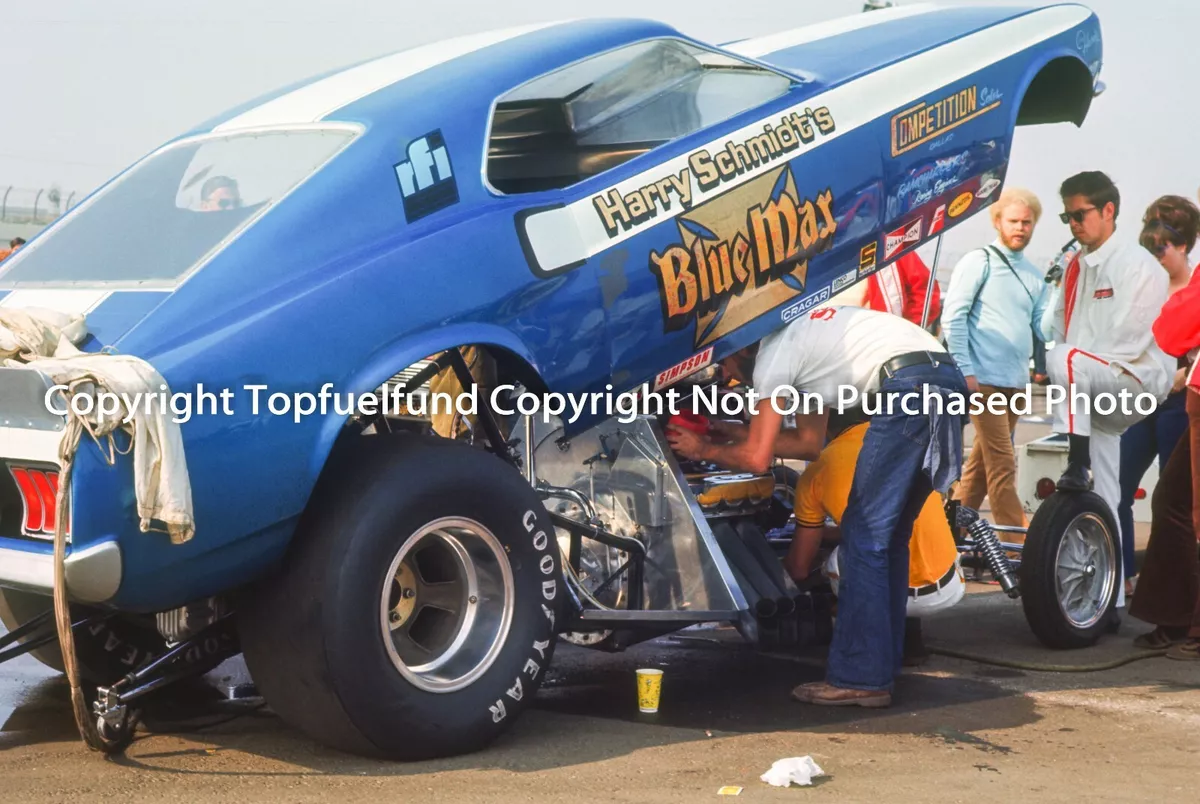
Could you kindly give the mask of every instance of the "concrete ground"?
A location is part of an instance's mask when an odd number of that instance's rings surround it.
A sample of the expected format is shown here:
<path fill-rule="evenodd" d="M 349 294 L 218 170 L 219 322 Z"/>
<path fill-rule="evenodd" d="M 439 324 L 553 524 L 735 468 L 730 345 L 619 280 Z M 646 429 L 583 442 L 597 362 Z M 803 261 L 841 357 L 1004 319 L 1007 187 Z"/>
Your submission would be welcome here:
<path fill-rule="evenodd" d="M 1200 753 L 1200 665 L 1155 657 L 1096 672 L 1047 672 L 937 656 L 901 677 L 890 710 L 817 709 L 789 701 L 792 686 L 822 677 L 822 654 L 762 655 L 748 649 L 727 629 L 706 629 L 642 644 L 620 654 L 602 654 L 562 645 L 534 707 L 485 752 L 453 759 L 404 765 L 371 761 L 326 749 L 287 727 L 266 709 L 236 708 L 193 691 L 175 696 L 170 709 L 155 708 L 125 756 L 108 761 L 86 750 L 75 732 L 65 682 L 27 656 L 0 666 L 0 774 L 5 802 L 105 801 L 270 802 L 365 801 L 693 801 L 714 798 L 722 785 L 740 786 L 742 801 L 901 801 L 1122 801 L 1191 797 Z M 1130 639 L 1148 627 L 1126 620 L 1120 632 L 1083 651 L 1053 652 L 1040 647 L 1028 629 L 1019 602 L 1010 601 L 990 586 L 975 584 L 960 605 L 925 622 L 926 643 L 1006 663 L 1084 667 L 1134 655 Z M 776 789 L 758 780 L 776 759 L 810 754 L 826 773 L 812 788 Z M 636 709 L 634 670 L 645 665 L 665 670 L 661 713 L 641 716 Z M 210 676 L 216 681 L 245 674 L 236 659 Z M 1044 433 L 1044 424 L 1023 424 L 1018 442 Z"/>

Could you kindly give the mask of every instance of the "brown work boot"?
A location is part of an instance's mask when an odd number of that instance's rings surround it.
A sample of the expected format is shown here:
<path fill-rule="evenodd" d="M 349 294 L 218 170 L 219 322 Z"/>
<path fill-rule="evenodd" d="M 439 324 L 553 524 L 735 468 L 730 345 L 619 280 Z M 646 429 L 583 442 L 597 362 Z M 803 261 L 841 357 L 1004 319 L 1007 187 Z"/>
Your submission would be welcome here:
<path fill-rule="evenodd" d="M 891 693 L 881 690 L 862 690 L 836 687 L 825 682 L 810 682 L 796 687 L 791 694 L 795 700 L 820 706 L 858 706 L 866 708 L 887 708 L 891 702 Z"/>

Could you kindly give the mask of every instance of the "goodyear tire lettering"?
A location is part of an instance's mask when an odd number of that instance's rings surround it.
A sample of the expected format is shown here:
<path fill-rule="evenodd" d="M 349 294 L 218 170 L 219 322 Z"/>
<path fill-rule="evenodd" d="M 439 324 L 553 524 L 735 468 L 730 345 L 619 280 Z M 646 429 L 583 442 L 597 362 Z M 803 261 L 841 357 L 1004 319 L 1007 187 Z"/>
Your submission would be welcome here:
<path fill-rule="evenodd" d="M 555 599 L 557 586 L 555 580 L 550 580 L 548 581 L 544 581 L 542 586 L 544 598 L 548 601 L 552 601 Z"/>
<path fill-rule="evenodd" d="M 492 719 L 493 723 L 499 723 L 505 718 L 507 713 L 502 699 L 497 699 L 496 703 L 488 707 L 492 715 Z"/>
<path fill-rule="evenodd" d="M 515 680 L 514 686 L 508 689 L 506 694 L 515 701 L 520 701 L 523 696 L 523 688 L 521 680 L 518 674 Z"/>
<path fill-rule="evenodd" d="M 536 679 L 537 675 L 540 670 L 540 665 L 531 659 L 527 659 L 523 670 L 528 673 L 531 679 Z"/>
<path fill-rule="evenodd" d="M 536 521 L 536 513 L 532 510 L 528 510 L 523 517 L 523 523 L 527 532 L 532 532 Z"/>
<path fill-rule="evenodd" d="M 534 536 L 533 541 L 533 545 L 536 550 L 542 551 L 546 549 L 548 542 L 547 534 L 543 531 L 538 531 Z"/>
<path fill-rule="evenodd" d="M 545 655 L 544 651 L 550 644 L 548 640 L 546 641 L 535 641 L 533 644 L 533 648 L 538 651 L 539 655 L 542 659 L 545 659 Z"/>

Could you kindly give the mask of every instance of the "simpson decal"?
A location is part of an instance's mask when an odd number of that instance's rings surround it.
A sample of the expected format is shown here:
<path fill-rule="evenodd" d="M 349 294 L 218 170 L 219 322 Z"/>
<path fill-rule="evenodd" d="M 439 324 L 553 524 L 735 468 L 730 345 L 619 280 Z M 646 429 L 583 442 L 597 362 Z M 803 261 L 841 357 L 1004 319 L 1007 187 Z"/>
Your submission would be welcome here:
<path fill-rule="evenodd" d="M 996 99 L 986 102 L 987 98 L 981 98 L 978 87 L 973 85 L 931 102 L 924 101 L 893 116 L 891 120 L 891 155 L 895 157 L 918 147 L 961 125 L 1000 107 L 1002 100 Z"/>
<path fill-rule="evenodd" d="M 649 268 L 657 280 L 665 333 L 695 326 L 695 347 L 705 346 L 805 291 L 809 259 L 831 247 L 838 228 L 833 212 L 834 200 L 831 188 L 820 191 L 813 199 L 800 196 L 787 165 L 737 187 L 675 219 L 680 242 L 650 255 Z"/>
<path fill-rule="evenodd" d="M 832 114 L 826 106 L 790 113 L 762 125 L 759 132 L 740 142 L 729 141 L 715 153 L 706 148 L 694 152 L 687 157 L 688 166 L 622 195 L 614 188 L 592 197 L 592 205 L 610 239 L 662 214 L 691 210 L 693 198 L 760 166 L 785 157 L 795 150 L 835 131 L 836 125 Z"/>
<path fill-rule="evenodd" d="M 711 365 L 715 347 L 710 347 L 697 354 L 657 375 L 652 390 L 658 392 L 679 380 Z"/>

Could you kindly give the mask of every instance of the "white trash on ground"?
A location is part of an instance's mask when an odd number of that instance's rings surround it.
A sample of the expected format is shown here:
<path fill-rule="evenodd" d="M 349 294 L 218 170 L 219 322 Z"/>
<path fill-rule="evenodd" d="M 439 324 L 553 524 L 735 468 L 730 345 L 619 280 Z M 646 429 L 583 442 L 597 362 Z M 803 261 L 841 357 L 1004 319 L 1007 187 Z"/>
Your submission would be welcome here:
<path fill-rule="evenodd" d="M 824 772 L 811 757 L 807 756 L 781 759 L 775 762 L 769 770 L 760 777 L 762 781 L 777 787 L 788 787 L 793 783 L 804 786 L 811 785 L 813 778 L 823 776 Z"/>

